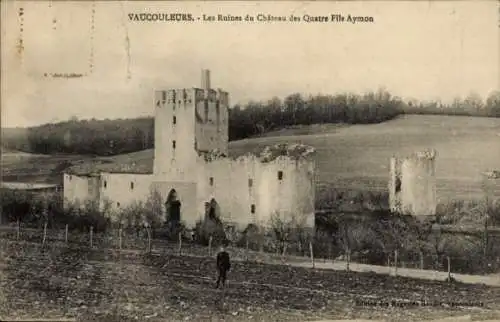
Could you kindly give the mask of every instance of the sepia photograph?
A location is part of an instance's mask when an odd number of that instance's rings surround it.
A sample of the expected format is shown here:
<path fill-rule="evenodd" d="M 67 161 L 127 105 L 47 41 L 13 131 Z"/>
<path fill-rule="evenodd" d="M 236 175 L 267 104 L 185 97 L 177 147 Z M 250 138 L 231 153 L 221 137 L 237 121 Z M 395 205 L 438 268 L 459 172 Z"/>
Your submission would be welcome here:
<path fill-rule="evenodd" d="M 500 3 L 496 1 L 284 1 L 2 0 L 1 5 L 0 321 L 301 321 L 308 322 L 363 321 L 500 321 Z"/>

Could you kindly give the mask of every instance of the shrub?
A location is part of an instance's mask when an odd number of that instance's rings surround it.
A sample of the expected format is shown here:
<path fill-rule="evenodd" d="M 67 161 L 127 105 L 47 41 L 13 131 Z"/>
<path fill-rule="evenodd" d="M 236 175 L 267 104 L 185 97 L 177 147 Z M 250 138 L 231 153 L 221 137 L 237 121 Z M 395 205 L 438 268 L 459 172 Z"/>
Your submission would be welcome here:
<path fill-rule="evenodd" d="M 267 246 L 281 253 L 282 253 L 285 247 L 290 251 L 294 251 L 303 254 L 304 250 L 308 249 L 308 244 L 311 240 L 311 235 L 312 231 L 306 227 L 305 219 L 295 214 L 282 214 L 276 211 L 271 217 L 269 224 L 271 230 L 263 236 L 271 238 L 264 238 L 270 244 Z"/>
<path fill-rule="evenodd" d="M 209 244 L 210 237 L 212 237 L 212 246 L 219 245 L 225 242 L 229 241 L 226 236 L 222 222 L 214 220 L 207 217 L 202 220 L 197 221 L 195 227 L 195 241 L 205 246 Z"/>
<path fill-rule="evenodd" d="M 92 225 L 94 232 L 104 232 L 111 228 L 111 220 L 106 216 L 104 212 L 99 209 L 98 203 L 90 201 L 86 201 L 84 206 L 78 209 L 76 215 L 71 217 L 69 224 L 68 222 L 69 229 L 85 232 L 89 230 Z"/>
<path fill-rule="evenodd" d="M 236 245 L 239 247 L 246 247 L 248 240 L 248 245 L 249 249 L 256 250 L 258 250 L 260 246 L 261 236 L 261 234 L 257 225 L 253 224 L 249 224 L 241 233 L 239 237 L 236 241 Z"/>
<path fill-rule="evenodd" d="M 179 238 L 179 233 L 181 233 L 182 239 L 185 239 L 189 236 L 186 236 L 187 229 L 184 223 L 176 221 L 172 221 L 168 220 L 170 221 L 165 222 L 163 226 L 162 227 L 161 232 L 159 235 L 160 238 L 165 239 L 171 241 L 177 241 Z"/>

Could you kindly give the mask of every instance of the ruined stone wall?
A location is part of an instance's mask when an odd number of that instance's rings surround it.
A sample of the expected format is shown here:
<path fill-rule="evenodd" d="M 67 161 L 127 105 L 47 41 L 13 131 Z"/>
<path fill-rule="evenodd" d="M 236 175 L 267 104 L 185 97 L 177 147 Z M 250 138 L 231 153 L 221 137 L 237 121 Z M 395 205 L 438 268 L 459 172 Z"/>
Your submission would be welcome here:
<path fill-rule="evenodd" d="M 221 218 L 224 222 L 233 224 L 243 230 L 250 223 L 266 226 L 270 224 L 271 217 L 275 214 L 279 214 L 286 219 L 291 219 L 294 215 L 296 220 L 306 227 L 314 227 L 314 203 L 315 199 L 314 162 L 307 160 L 300 160 L 282 156 L 265 163 L 258 156 L 249 155 L 237 159 L 223 158 L 207 161 L 204 156 L 197 156 L 196 161 L 196 181 L 157 181 L 155 175 L 149 174 L 115 173 L 101 173 L 99 177 L 75 177 L 71 180 L 65 176 L 65 195 L 73 200 L 77 197 L 81 199 L 90 198 L 100 202 L 101 207 L 108 203 L 112 210 L 122 210 L 136 202 L 146 202 L 152 191 L 156 190 L 161 194 L 163 204 L 172 189 L 176 191 L 181 204 L 181 219 L 189 227 L 193 227 L 198 219 L 202 219 L 205 213 L 205 203 L 214 198 L 218 204 Z"/>
<path fill-rule="evenodd" d="M 108 202 L 111 209 L 116 210 L 124 209 L 136 202 L 142 202 L 146 201 L 150 194 L 150 189 L 153 178 L 153 175 L 149 174 L 117 173 L 101 173 L 100 184 L 100 206 L 102 207 Z"/>
<path fill-rule="evenodd" d="M 271 217 L 275 214 L 279 214 L 284 220 L 294 218 L 297 222 L 301 222 L 301 226 L 312 228 L 314 225 L 315 188 L 314 173 L 314 162 L 307 160 L 296 160 L 285 157 L 280 157 L 270 163 L 264 163 L 260 173 L 260 183 L 258 193 L 258 198 L 260 206 L 259 219 L 261 225 L 266 226 L 270 224 Z M 280 170 L 283 173 L 282 178 L 278 178 Z"/>
<path fill-rule="evenodd" d="M 500 171 L 491 171 L 485 172 L 481 174 L 482 178 L 482 185 L 485 199 L 488 201 L 490 207 L 497 205 L 495 204 L 500 204 Z"/>
<path fill-rule="evenodd" d="M 435 215 L 437 204 L 435 169 L 435 158 L 422 155 L 416 155 L 402 160 L 401 169 L 401 208 L 403 213 L 415 216 L 428 216 Z"/>
<path fill-rule="evenodd" d="M 401 187 L 401 164 L 400 160 L 395 157 L 390 159 L 390 175 L 388 189 L 389 187 L 389 205 L 392 212 L 401 212 L 401 191 L 399 190 Z"/>
<path fill-rule="evenodd" d="M 400 159 L 395 157 L 390 159 L 389 199 L 390 201 L 390 209 L 394 212 L 416 216 L 428 216 L 435 215 L 437 204 L 436 182 L 435 169 L 435 159 L 436 155 L 435 151 L 430 151 L 416 153 L 412 156 Z"/>
<path fill-rule="evenodd" d="M 63 193 L 64 203 L 66 207 L 70 203 L 77 203 L 83 206 L 85 202 L 90 201 L 98 202 L 99 198 L 99 176 L 80 176 L 72 174 L 65 173 L 63 176 Z"/>
<path fill-rule="evenodd" d="M 233 160 L 224 158 L 208 162 L 200 159 L 199 163 L 205 163 L 205 167 L 200 165 L 198 173 L 198 211 L 203 214 L 204 204 L 214 198 L 220 206 L 220 216 L 223 221 L 234 224 L 240 229 L 244 228 L 250 223 L 262 225 L 267 225 L 275 212 L 285 216 L 294 216 L 307 227 L 314 227 L 314 163 L 307 160 L 296 160 L 285 157 L 280 157 L 270 162 L 263 163 L 258 157 L 250 155 Z"/>

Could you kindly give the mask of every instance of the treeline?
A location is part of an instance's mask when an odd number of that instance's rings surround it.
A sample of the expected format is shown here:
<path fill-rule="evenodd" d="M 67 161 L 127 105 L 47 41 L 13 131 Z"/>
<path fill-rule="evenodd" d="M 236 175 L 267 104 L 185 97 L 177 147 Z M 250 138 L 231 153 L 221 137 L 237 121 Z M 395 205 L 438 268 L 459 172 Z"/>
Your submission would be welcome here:
<path fill-rule="evenodd" d="M 388 92 L 381 91 L 362 95 L 347 94 L 310 96 L 306 98 L 299 94 L 288 95 L 283 101 L 276 97 L 266 102 L 250 102 L 244 106 L 237 105 L 230 110 L 230 139 L 234 140 L 262 134 L 267 132 L 285 127 L 297 125 L 306 125 L 324 123 L 366 124 L 383 122 L 394 118 L 402 113 L 404 107 L 402 100 L 392 97 Z"/>
<path fill-rule="evenodd" d="M 464 99 L 455 98 L 451 104 L 444 104 L 440 102 L 421 102 L 414 100 L 407 102 L 403 110 L 405 114 L 446 115 L 468 116 L 485 117 L 500 117 L 500 91 L 495 91 L 490 94 L 484 102 L 480 96 L 475 94 L 471 94 Z"/>
<path fill-rule="evenodd" d="M 471 95 L 463 100 L 457 99 L 451 104 L 447 105 L 436 102 L 421 102 L 415 101 L 405 102 L 385 91 L 381 90 L 377 92 L 361 95 L 349 94 L 304 96 L 300 94 L 293 94 L 281 99 L 275 97 L 266 102 L 250 102 L 244 105 L 233 106 L 229 112 L 229 140 L 235 140 L 260 135 L 270 131 L 290 126 L 326 123 L 364 124 L 385 122 L 403 114 L 434 114 L 500 117 L 500 92 L 494 92 L 484 102 L 478 95 Z M 2 147 L 9 149 L 41 154 L 68 153 L 98 155 L 110 155 L 133 152 L 154 147 L 154 121 L 151 116 L 133 119 L 103 120 L 73 120 L 52 124 L 47 124 L 26 129 L 7 129 L 2 131 Z"/>
<path fill-rule="evenodd" d="M 7 149 L 33 153 L 45 154 L 64 153 L 105 156 L 138 151 L 153 147 L 154 141 L 154 129 L 153 118 L 148 117 L 134 119 L 96 120 L 81 120 L 73 119 L 65 122 L 51 123 L 29 128 L 23 133 L 16 135 L 3 131 L 2 146 Z"/>

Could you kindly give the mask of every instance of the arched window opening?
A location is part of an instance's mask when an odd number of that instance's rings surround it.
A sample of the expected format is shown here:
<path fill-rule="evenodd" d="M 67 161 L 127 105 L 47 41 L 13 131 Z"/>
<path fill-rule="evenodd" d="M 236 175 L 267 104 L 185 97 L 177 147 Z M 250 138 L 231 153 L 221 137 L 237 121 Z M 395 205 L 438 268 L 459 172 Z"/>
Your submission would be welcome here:
<path fill-rule="evenodd" d="M 177 223 L 180 222 L 181 218 L 181 203 L 178 197 L 177 193 L 175 189 L 172 189 L 169 193 L 165 204 L 167 219 L 168 222 L 173 222 Z"/>
<path fill-rule="evenodd" d="M 220 217 L 220 208 L 217 202 L 213 197 L 210 201 L 205 204 L 206 206 L 206 218 L 213 221 L 217 223 L 222 223 Z"/>
<path fill-rule="evenodd" d="M 398 175 L 396 178 L 395 187 L 395 192 L 397 193 L 401 192 L 401 186 L 402 184 L 401 179 Z"/>

